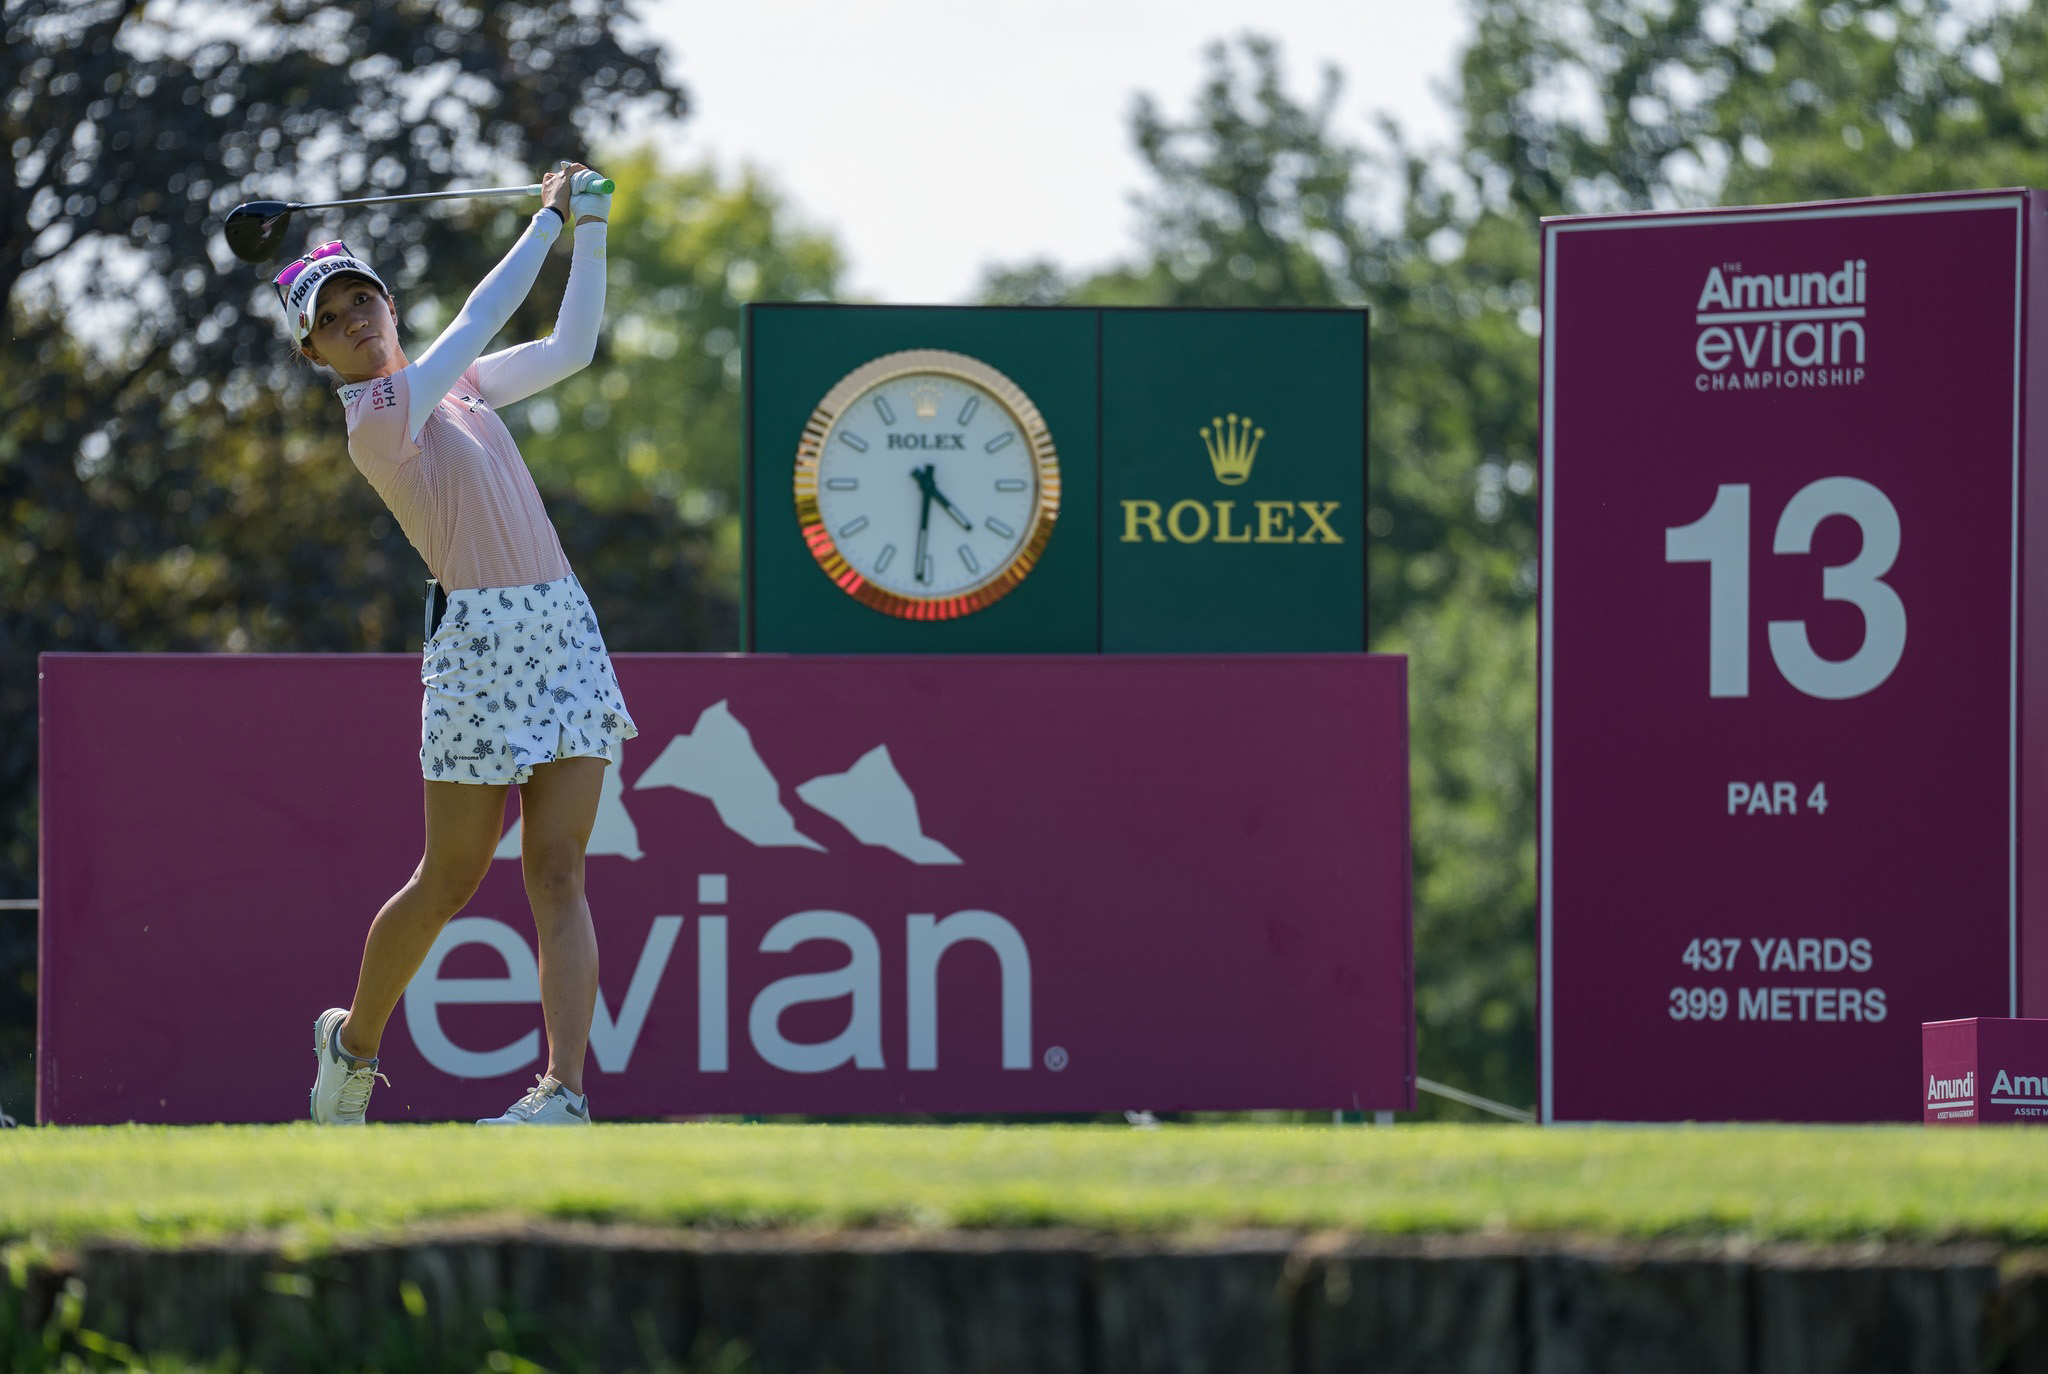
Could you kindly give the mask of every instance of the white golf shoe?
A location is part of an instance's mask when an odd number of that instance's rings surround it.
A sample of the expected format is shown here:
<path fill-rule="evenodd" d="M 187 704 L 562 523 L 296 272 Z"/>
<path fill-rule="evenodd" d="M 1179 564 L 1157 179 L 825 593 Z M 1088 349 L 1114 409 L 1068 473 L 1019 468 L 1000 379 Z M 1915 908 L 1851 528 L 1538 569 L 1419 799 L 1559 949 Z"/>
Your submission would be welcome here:
<path fill-rule="evenodd" d="M 587 1098 L 572 1092 L 551 1076 L 538 1076 L 534 1087 L 499 1117 L 479 1120 L 476 1124 L 483 1126 L 524 1124 L 578 1126 L 591 1124 Z"/>
<path fill-rule="evenodd" d="M 315 1025 L 316 1079 L 310 1094 L 311 1119 L 318 1124 L 363 1125 L 374 1080 L 390 1081 L 377 1071 L 378 1059 L 357 1059 L 339 1048 L 337 1031 L 348 1014 L 345 1008 L 332 1008 L 321 1014 Z"/>

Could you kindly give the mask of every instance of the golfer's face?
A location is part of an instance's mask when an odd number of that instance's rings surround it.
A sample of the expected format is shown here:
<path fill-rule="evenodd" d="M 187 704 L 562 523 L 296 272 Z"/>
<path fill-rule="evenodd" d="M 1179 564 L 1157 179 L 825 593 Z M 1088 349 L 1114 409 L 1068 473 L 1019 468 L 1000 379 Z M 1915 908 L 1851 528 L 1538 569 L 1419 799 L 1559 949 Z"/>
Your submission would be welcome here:
<path fill-rule="evenodd" d="M 383 375 L 388 365 L 397 359 L 396 327 L 391 307 L 379 289 L 360 277 L 342 279 L 324 286 L 316 307 L 310 344 L 319 357 L 348 381 Z"/>

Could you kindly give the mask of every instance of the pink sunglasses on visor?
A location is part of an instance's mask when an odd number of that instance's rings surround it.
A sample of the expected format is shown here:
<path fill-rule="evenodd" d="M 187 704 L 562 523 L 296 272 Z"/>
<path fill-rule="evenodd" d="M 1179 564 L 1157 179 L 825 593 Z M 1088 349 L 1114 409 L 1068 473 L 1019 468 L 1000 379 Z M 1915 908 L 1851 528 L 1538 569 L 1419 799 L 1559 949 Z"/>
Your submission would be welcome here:
<path fill-rule="evenodd" d="M 351 273 L 366 277 L 388 296 L 390 291 L 376 271 L 352 253 L 342 241 L 336 240 L 317 247 L 279 272 L 273 281 L 288 320 L 294 322 L 295 334 L 302 344 L 312 333 L 311 315 L 324 282 L 331 277 Z"/>
<path fill-rule="evenodd" d="M 343 241 L 335 240 L 316 247 L 278 272 L 274 280 L 281 306 L 289 307 L 289 291 L 292 284 L 306 267 L 321 259 L 331 257 L 354 257 Z"/>

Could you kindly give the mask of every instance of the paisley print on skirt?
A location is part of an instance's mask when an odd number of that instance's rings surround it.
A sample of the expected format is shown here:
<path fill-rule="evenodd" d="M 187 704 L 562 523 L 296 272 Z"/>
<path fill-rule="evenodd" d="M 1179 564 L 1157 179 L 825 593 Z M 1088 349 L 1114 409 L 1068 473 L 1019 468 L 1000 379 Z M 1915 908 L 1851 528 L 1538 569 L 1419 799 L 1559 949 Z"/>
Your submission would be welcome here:
<path fill-rule="evenodd" d="M 510 784 L 527 782 L 535 765 L 572 757 L 603 757 L 616 766 L 621 760 L 623 743 L 639 733 L 625 706 L 593 610 L 574 575 L 546 583 L 448 592 L 446 611 L 424 650 L 421 765 L 426 780 Z"/>

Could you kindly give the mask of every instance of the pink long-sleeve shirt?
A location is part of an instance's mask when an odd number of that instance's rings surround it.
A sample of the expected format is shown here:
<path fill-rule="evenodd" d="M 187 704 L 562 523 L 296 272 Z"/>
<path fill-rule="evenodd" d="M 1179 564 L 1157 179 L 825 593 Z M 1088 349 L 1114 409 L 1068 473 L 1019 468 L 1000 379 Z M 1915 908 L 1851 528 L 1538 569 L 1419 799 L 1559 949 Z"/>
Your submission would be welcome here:
<path fill-rule="evenodd" d="M 529 290 L 559 226 L 553 213 L 543 210 L 500 265 L 479 285 L 453 323 L 418 359 L 393 375 L 343 386 L 339 393 L 346 409 L 350 454 L 443 587 L 452 590 L 549 582 L 572 571 L 530 472 L 496 408 L 527 397 L 587 364 L 594 349 L 604 290 L 605 225 L 592 223 L 577 230 L 570 275 L 556 329 L 549 337 L 479 358 L 480 347 L 501 329 Z"/>

